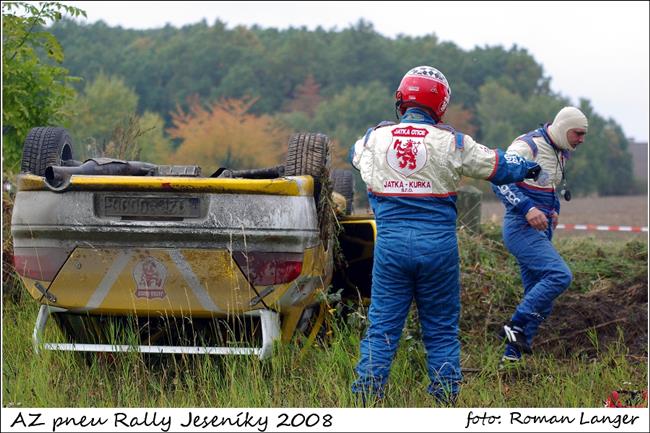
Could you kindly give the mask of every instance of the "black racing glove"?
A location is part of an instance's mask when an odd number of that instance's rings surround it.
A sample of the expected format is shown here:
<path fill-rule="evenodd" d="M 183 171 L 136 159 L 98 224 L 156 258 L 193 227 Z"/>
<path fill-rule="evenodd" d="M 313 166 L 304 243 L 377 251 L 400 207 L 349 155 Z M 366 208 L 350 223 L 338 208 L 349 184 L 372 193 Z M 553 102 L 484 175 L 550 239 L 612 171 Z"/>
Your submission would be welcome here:
<path fill-rule="evenodd" d="M 532 179 L 536 181 L 538 178 L 540 174 L 542 169 L 540 165 L 535 162 L 526 160 L 527 170 L 527 172 L 525 176 L 526 179 Z"/>

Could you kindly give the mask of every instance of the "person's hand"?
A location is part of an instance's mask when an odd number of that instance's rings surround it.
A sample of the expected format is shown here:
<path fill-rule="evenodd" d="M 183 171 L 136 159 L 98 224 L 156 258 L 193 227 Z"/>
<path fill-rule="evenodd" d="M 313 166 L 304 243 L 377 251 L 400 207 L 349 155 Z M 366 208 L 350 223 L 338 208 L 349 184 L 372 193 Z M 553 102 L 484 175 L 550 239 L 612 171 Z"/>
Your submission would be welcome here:
<path fill-rule="evenodd" d="M 552 229 L 555 230 L 558 224 L 559 218 L 559 216 L 557 212 L 553 211 L 552 215 L 551 213 L 552 223 Z"/>
<path fill-rule="evenodd" d="M 526 219 L 531 226 L 537 230 L 541 230 L 543 231 L 547 229 L 548 223 L 546 215 L 538 209 L 533 206 L 526 215 Z"/>

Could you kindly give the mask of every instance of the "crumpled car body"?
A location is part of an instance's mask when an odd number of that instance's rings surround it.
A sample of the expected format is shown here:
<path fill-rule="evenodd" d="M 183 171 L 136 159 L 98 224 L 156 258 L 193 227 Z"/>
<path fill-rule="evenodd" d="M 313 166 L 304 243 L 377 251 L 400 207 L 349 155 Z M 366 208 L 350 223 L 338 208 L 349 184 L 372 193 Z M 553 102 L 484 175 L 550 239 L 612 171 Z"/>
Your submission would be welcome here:
<path fill-rule="evenodd" d="M 290 341 L 295 336 L 311 342 L 321 330 L 327 307 L 326 297 L 336 272 L 338 285 L 359 299 L 359 288 L 368 298 L 375 222 L 370 218 L 340 216 L 342 230 L 324 230 L 322 203 L 317 197 L 326 189 L 311 175 L 267 175 L 274 170 L 251 170 L 255 178 L 237 177 L 244 172 L 229 171 L 227 176 L 198 177 L 195 169 L 147 171 L 153 164 L 130 164 L 138 170 L 121 176 L 119 170 L 128 165 L 114 159 L 74 165 L 83 169 L 44 165 L 32 156 L 27 161 L 28 170 L 19 176 L 12 218 L 15 269 L 30 295 L 41 305 L 33 333 L 35 349 L 99 352 L 136 351 L 154 353 L 250 354 L 265 358 L 271 355 L 274 340 Z M 45 330 L 49 318 L 54 318 L 63 333 L 64 341 L 46 341 Z M 337 245 L 345 245 L 347 262 L 335 266 L 334 250 Z M 61 139 L 47 141 L 41 133 L 38 144 L 44 149 L 61 149 Z M 60 128 L 34 128 L 39 133 L 59 132 Z M 310 144 L 315 136 L 301 136 L 298 144 Z M 109 174 L 102 174 L 102 167 L 112 167 Z"/>
<path fill-rule="evenodd" d="M 74 176 L 70 188 L 64 194 L 48 191 L 40 177 L 22 174 L 15 203 L 12 224 L 16 270 L 33 298 L 58 315 L 133 315 L 144 317 L 192 318 L 258 316 L 260 311 L 271 311 L 274 332 L 280 332 L 284 340 L 289 340 L 306 307 L 314 303 L 318 292 L 326 290 L 332 279 L 332 246 L 330 241 L 321 242 L 313 195 L 313 180 L 309 176 L 267 180 L 154 178 L 127 176 Z"/>

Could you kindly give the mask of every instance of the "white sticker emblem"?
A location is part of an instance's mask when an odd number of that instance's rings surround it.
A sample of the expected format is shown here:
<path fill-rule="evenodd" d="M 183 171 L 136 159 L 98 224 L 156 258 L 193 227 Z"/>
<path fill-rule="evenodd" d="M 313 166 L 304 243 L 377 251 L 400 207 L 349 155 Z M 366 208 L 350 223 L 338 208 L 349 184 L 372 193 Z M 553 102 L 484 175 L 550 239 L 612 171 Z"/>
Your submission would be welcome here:
<path fill-rule="evenodd" d="M 136 285 L 135 297 L 154 298 L 163 298 L 167 295 L 164 290 L 164 286 L 167 274 L 167 269 L 161 262 L 154 258 L 149 256 L 138 262 L 135 266 L 133 271 L 133 275 Z"/>
<path fill-rule="evenodd" d="M 423 140 L 428 133 L 426 129 L 409 126 L 405 128 L 401 127 L 392 130 L 393 140 L 387 152 L 387 160 L 388 164 L 392 169 L 406 177 L 408 177 L 422 169 L 425 165 L 427 160 L 427 150 Z"/>

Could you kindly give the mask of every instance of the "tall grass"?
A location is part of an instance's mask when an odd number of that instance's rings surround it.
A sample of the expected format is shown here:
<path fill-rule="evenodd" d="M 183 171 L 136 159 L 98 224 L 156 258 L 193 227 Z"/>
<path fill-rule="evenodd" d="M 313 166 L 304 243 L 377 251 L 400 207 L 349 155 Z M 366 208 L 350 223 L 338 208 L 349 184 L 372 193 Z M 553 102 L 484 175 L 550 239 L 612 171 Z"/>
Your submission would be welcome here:
<path fill-rule="evenodd" d="M 31 334 L 38 309 L 37 303 L 27 296 L 3 299 L 3 400 L 8 407 L 356 407 L 358 403 L 349 392 L 364 326 L 362 308 L 344 320 L 338 307 L 329 321 L 332 331 L 327 344 L 317 344 L 302 352 L 298 344 L 277 345 L 273 358 L 264 361 L 248 356 L 221 357 L 189 355 L 88 354 L 43 351 L 36 356 L 31 345 Z M 462 362 L 465 376 L 457 406 L 465 407 L 601 407 L 610 391 L 622 389 L 647 389 L 647 358 L 630 357 L 621 337 L 616 344 L 596 348 L 597 357 L 578 356 L 557 358 L 541 349 L 527 359 L 521 369 L 504 372 L 496 368 L 503 347 L 492 335 L 492 327 L 511 314 L 519 292 L 520 282 L 513 259 L 503 248 L 497 228 L 486 227 L 483 235 L 475 237 L 460 233 L 463 306 L 461 326 Z M 596 280 L 635 281 L 647 275 L 647 244 L 639 241 L 606 243 L 582 238 L 578 240 L 564 240 L 558 244 L 562 254 L 575 270 L 576 280 L 570 291 L 589 291 Z M 435 407 L 427 392 L 426 357 L 419 335 L 416 316 L 409 318 L 391 373 L 385 399 L 376 407 Z M 51 323 L 45 338 L 62 341 L 59 330 Z M 592 342 L 598 347 L 597 330 L 593 330 Z"/>
<path fill-rule="evenodd" d="M 302 354 L 297 346 L 280 344 L 271 360 L 261 361 L 254 357 L 166 356 L 125 353 L 111 355 L 93 354 L 88 357 L 72 352 L 43 352 L 36 357 L 29 343 L 31 327 L 37 310 L 30 302 L 22 305 L 6 305 L 5 312 L 4 366 L 3 397 L 7 407 L 356 407 L 357 403 L 349 391 L 354 365 L 358 355 L 359 335 L 344 324 L 336 325 L 331 342 L 325 346 L 313 347 Z M 647 363 L 630 362 L 623 347 L 611 347 L 596 360 L 575 358 L 562 360 L 540 353 L 526 359 L 526 364 L 518 370 L 504 373 L 497 368 L 501 347 L 492 341 L 464 339 L 462 363 L 466 370 L 458 405 L 465 407 L 600 407 L 610 391 L 620 389 L 645 389 L 647 381 Z M 427 382 L 424 351 L 412 349 L 410 341 L 404 338 L 395 360 L 385 399 L 376 407 L 435 407 L 426 391 Z"/>

